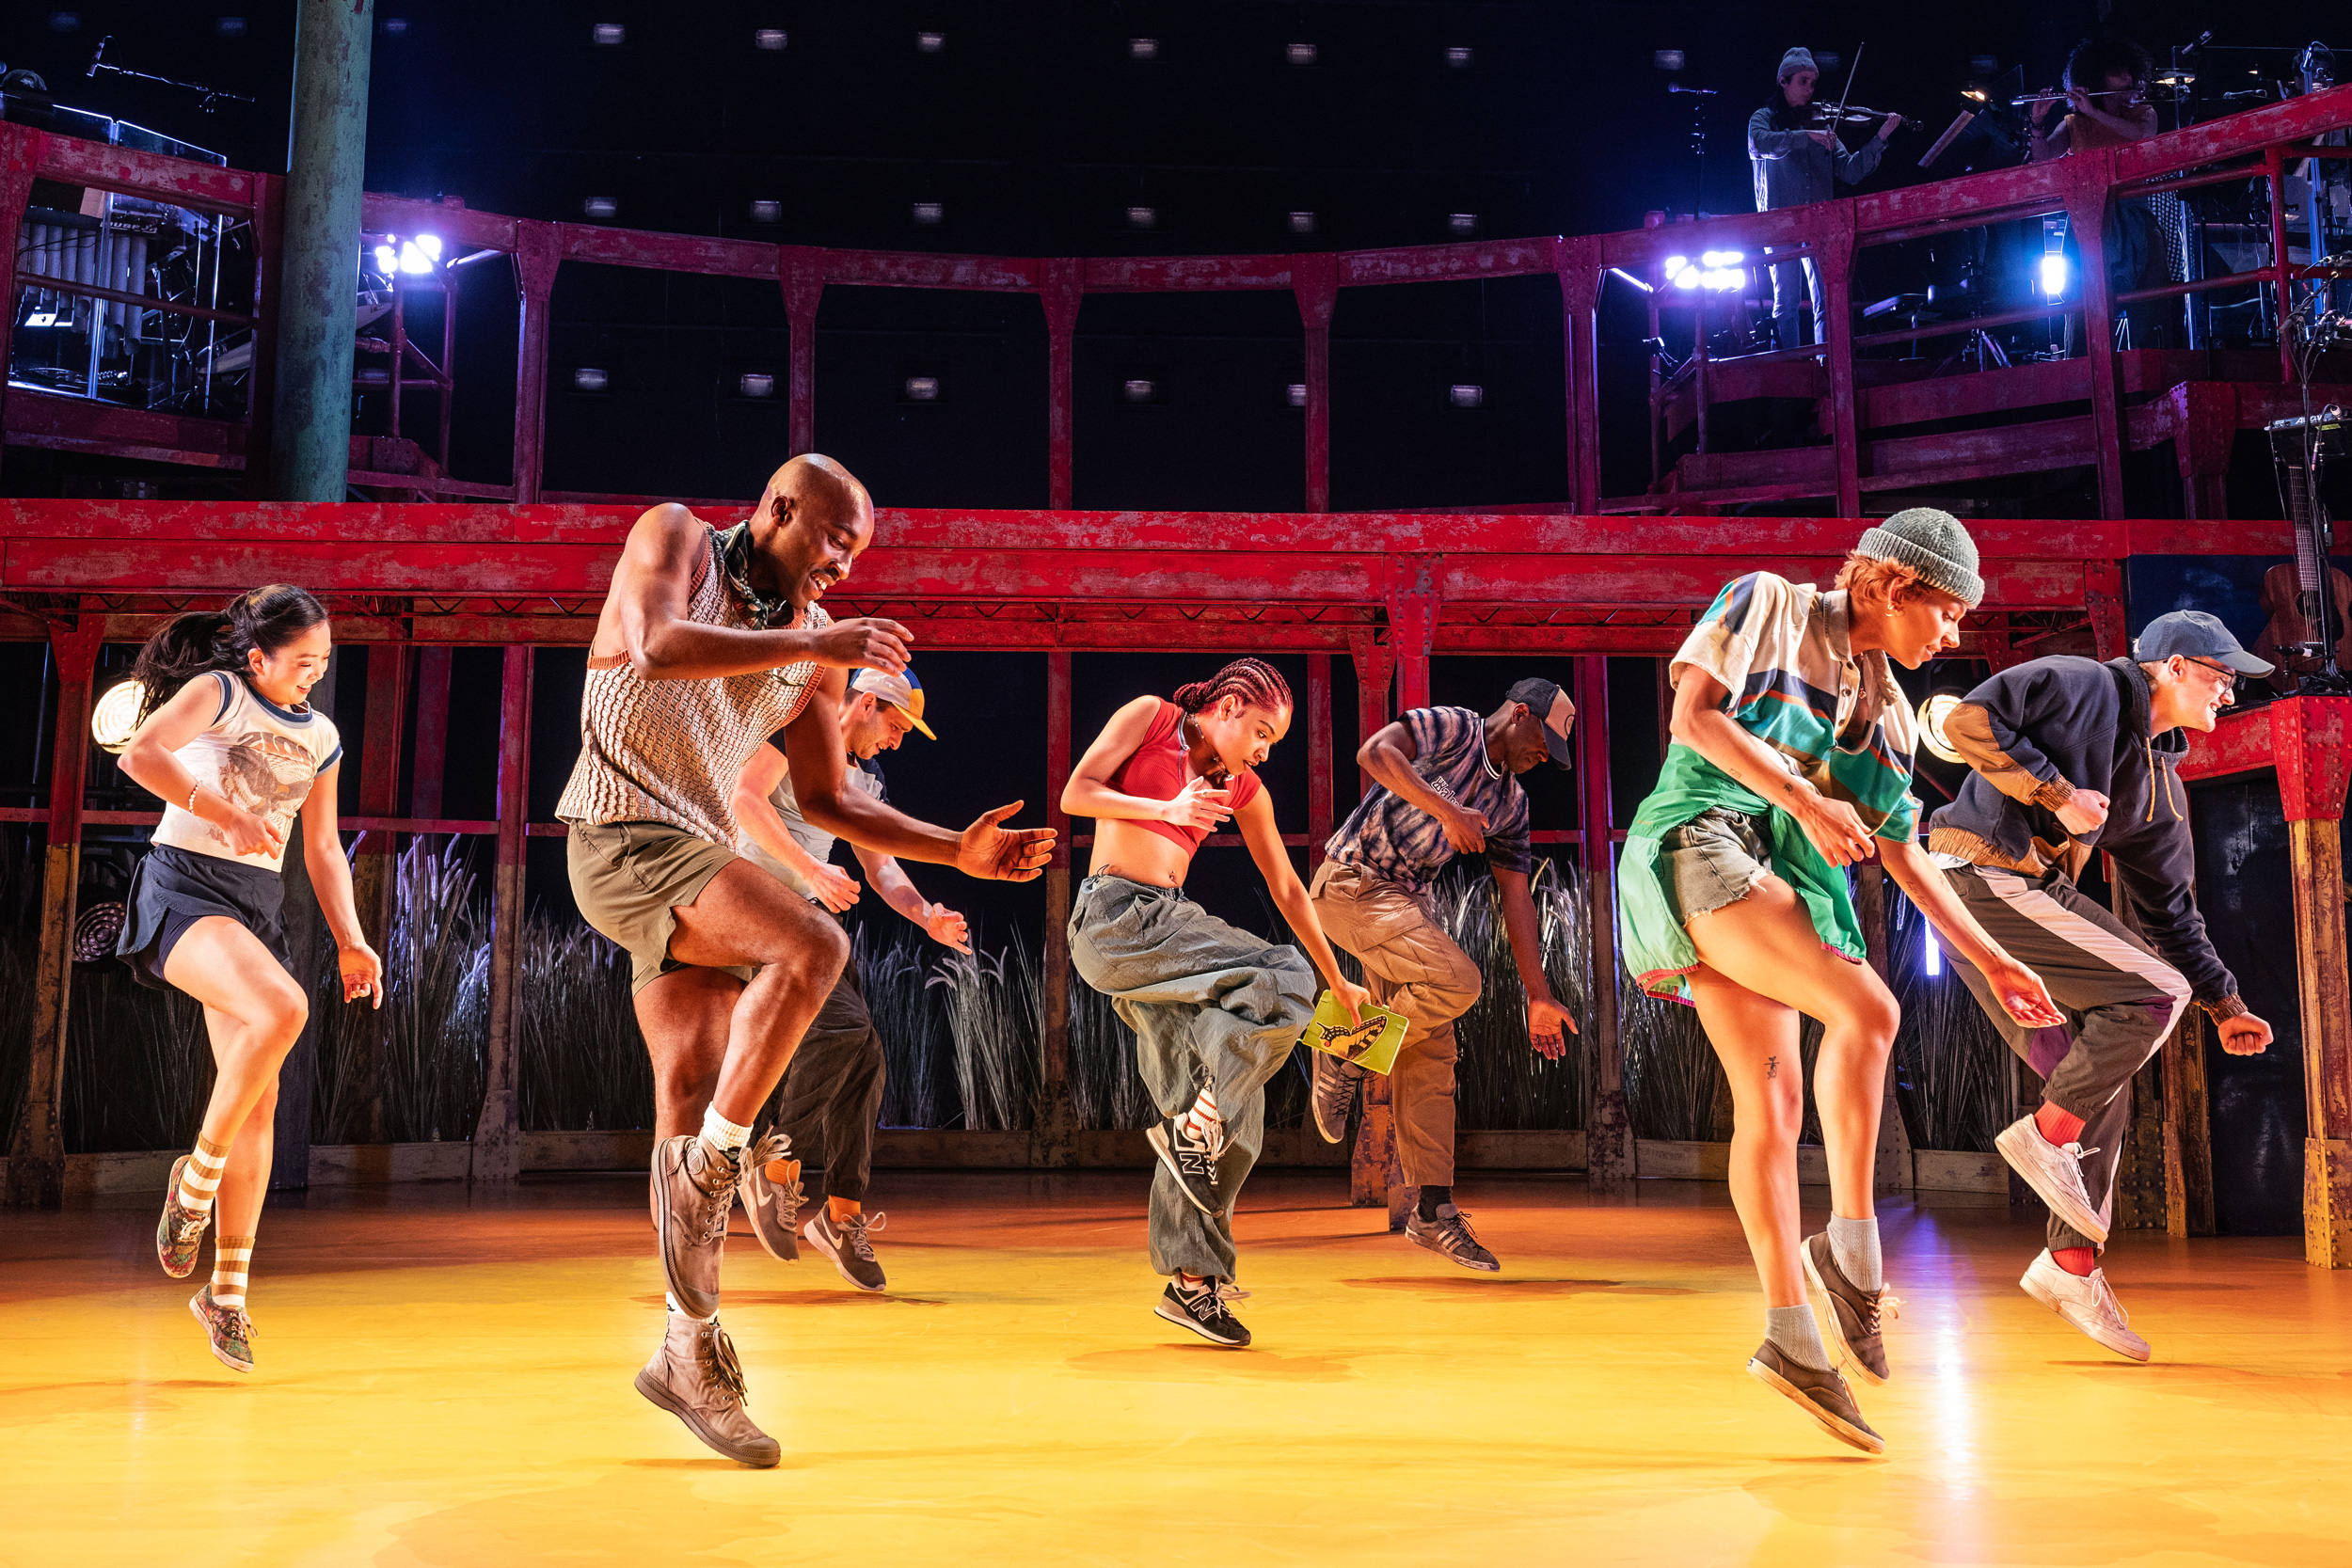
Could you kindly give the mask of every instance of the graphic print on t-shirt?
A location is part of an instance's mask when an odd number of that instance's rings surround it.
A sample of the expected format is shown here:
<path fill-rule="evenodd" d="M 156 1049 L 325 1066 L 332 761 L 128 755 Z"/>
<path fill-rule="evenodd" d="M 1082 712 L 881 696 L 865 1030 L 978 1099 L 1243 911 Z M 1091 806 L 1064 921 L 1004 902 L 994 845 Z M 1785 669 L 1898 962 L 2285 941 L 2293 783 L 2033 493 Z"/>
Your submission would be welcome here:
<path fill-rule="evenodd" d="M 289 737 L 264 730 L 249 729 L 206 738 L 217 740 L 220 793 L 238 807 L 267 821 L 283 839 L 291 832 L 293 820 L 316 779 L 317 764 L 310 748 Z M 206 822 L 207 835 L 226 847 L 229 842 L 223 828 Z"/>

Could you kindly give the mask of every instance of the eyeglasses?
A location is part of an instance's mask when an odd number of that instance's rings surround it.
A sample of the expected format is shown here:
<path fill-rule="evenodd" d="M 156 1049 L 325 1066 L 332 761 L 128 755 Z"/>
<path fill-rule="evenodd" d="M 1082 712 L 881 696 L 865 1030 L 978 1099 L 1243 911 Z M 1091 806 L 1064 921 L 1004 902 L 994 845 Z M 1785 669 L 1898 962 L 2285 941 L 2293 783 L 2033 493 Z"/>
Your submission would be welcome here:
<path fill-rule="evenodd" d="M 2237 672 L 2194 657 L 2184 656 L 2186 663 L 2222 677 L 2223 689 L 2234 690 L 2242 677 Z"/>

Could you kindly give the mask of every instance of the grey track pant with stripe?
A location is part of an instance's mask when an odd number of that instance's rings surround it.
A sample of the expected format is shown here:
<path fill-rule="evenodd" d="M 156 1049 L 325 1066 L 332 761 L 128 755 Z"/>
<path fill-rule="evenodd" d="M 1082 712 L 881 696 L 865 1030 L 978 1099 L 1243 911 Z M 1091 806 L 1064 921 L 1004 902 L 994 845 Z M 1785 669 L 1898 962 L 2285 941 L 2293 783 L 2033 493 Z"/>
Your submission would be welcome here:
<path fill-rule="evenodd" d="M 2068 1022 L 2064 1027 L 2030 1029 L 2009 1018 L 1979 970 L 1961 959 L 1955 968 L 2013 1052 L 2045 1079 L 2044 1099 L 2084 1120 L 2082 1173 L 2087 1193 L 2111 1220 L 2114 1178 L 2130 1116 L 2132 1077 L 2161 1047 L 2190 1000 L 2190 983 L 2106 910 L 2081 893 L 2062 870 L 2055 868 L 2037 879 L 1991 867 L 1963 866 L 1946 870 L 1947 880 L 1993 939 L 2039 975 Z M 2053 1216 L 2047 1232 L 2051 1250 L 2095 1244 Z"/>

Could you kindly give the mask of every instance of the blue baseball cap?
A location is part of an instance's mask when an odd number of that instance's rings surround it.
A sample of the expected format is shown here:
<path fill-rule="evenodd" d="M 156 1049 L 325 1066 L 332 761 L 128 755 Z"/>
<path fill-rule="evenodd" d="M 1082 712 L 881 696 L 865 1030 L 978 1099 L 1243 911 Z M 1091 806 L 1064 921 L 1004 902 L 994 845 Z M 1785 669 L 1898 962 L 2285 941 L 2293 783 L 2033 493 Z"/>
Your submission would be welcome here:
<path fill-rule="evenodd" d="M 2241 675 L 2268 675 L 2275 666 L 2248 653 L 2217 618 L 2199 610 L 2177 610 L 2156 618 L 2145 626 L 2135 641 L 2134 656 L 2139 662 L 2156 663 L 2176 656 L 2215 663 Z"/>

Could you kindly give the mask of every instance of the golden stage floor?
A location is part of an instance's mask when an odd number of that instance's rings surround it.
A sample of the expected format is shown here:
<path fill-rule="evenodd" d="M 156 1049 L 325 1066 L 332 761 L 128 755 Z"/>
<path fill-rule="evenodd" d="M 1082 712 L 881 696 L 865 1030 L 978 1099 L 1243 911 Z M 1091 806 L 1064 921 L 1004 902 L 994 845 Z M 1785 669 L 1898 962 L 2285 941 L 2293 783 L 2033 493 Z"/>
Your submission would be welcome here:
<path fill-rule="evenodd" d="M 2157 1354 L 2147 1367 L 2115 1360 L 2014 1288 L 2041 1232 L 2002 1207 L 1892 1208 L 1884 1218 L 1890 1278 L 1905 1307 L 1889 1337 L 1894 1381 L 1861 1394 L 1890 1451 L 1872 1461 L 1836 1445 L 1741 1370 L 1760 1334 L 1760 1299 L 1722 1189 L 1651 1182 L 1622 1203 L 1590 1199 L 1580 1180 L 1474 1180 L 1461 1194 L 1506 1273 L 1473 1276 L 1385 1232 L 1378 1212 L 1347 1209 L 1338 1175 L 1268 1175 L 1252 1183 L 1240 1226 L 1251 1351 L 1210 1348 L 1151 1315 L 1158 1286 L 1141 1259 L 1141 1175 L 917 1177 L 880 1175 L 888 1297 L 856 1295 L 818 1259 L 783 1266 L 740 1237 L 730 1246 L 725 1310 L 759 1418 L 787 1450 L 777 1470 L 745 1471 L 712 1455 L 630 1386 L 662 1323 L 641 1180 L 545 1181 L 485 1202 L 448 1187 L 320 1197 L 264 1215 L 254 1282 L 260 1371 L 243 1378 L 218 1366 L 152 1253 L 149 1205 L 0 1214 L 0 1561 L 14 1565 L 1094 1563 L 2340 1563 L 2352 1561 L 2352 1284 L 2303 1265 L 2296 1238 L 2180 1243 L 2126 1234 L 2110 1274 Z"/>

